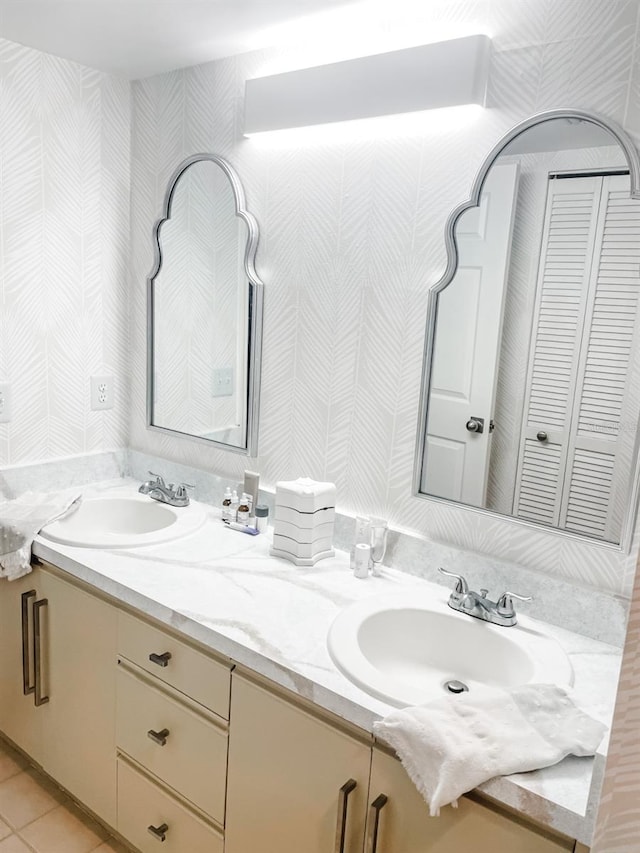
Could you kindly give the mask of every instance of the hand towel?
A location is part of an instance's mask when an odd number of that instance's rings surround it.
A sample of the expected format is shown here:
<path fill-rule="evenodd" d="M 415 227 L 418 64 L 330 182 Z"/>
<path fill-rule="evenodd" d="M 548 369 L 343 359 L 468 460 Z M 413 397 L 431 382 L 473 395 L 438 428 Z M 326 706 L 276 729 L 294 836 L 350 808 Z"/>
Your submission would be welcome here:
<path fill-rule="evenodd" d="M 61 517 L 78 506 L 81 495 L 62 496 L 58 493 L 47 493 L 27 492 L 16 499 L 0 503 L 0 577 L 6 577 L 11 581 L 28 573 L 31 569 L 31 547 L 34 538 L 45 525 Z"/>
<path fill-rule="evenodd" d="M 431 815 L 436 816 L 443 805 L 456 802 L 460 796 L 495 776 L 528 771 L 553 765 L 569 754 L 585 756 L 594 754 L 606 730 L 605 726 L 579 709 L 564 689 L 552 684 L 531 684 L 505 689 L 479 686 L 466 693 L 442 697 L 424 705 L 394 711 L 381 721 L 374 723 L 374 734 L 394 748 L 408 774 L 429 805 Z"/>

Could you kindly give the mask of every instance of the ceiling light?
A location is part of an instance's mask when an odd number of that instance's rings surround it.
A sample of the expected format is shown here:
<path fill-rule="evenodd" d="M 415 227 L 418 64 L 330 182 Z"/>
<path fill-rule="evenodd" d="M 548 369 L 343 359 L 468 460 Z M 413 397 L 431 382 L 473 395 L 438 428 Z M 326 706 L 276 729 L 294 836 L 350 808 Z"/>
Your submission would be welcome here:
<path fill-rule="evenodd" d="M 245 135 L 263 132 L 414 112 L 470 104 L 484 105 L 489 66 L 491 41 L 485 34 L 466 37 L 384 53 L 247 80 L 245 86 Z"/>

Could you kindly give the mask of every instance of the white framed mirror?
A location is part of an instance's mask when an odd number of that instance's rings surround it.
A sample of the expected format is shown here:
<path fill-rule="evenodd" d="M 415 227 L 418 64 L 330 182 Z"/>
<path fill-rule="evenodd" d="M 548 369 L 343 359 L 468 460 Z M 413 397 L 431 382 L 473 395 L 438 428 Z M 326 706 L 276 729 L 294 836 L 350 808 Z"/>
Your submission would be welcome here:
<path fill-rule="evenodd" d="M 257 221 L 246 209 L 244 191 L 238 175 L 227 161 L 213 154 L 195 154 L 179 165 L 169 181 L 161 216 L 153 230 L 155 257 L 147 288 L 147 420 L 149 428 L 209 443 L 234 452 L 257 455 L 257 448 L 262 332 L 263 285 L 255 271 L 255 257 L 259 236 Z"/>
<path fill-rule="evenodd" d="M 474 183 L 470 200 L 454 209 L 446 225 L 447 269 L 429 295 L 414 487 L 416 494 L 626 548 L 629 544 L 638 501 L 638 453 L 640 409 L 640 162 L 634 144 L 621 128 L 599 116 L 579 110 L 554 110 L 534 116 L 512 129 L 487 156 Z"/>

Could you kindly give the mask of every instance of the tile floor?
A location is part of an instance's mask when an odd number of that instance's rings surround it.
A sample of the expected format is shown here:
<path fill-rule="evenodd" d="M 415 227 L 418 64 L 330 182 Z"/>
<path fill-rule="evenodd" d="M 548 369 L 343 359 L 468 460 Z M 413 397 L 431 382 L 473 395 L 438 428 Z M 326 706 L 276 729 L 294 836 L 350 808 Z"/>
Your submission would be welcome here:
<path fill-rule="evenodd" d="M 5 742 L 0 739 L 0 853 L 128 853 L 127 849 L 109 835 L 107 831 L 84 814 L 66 795 L 33 768 Z"/>

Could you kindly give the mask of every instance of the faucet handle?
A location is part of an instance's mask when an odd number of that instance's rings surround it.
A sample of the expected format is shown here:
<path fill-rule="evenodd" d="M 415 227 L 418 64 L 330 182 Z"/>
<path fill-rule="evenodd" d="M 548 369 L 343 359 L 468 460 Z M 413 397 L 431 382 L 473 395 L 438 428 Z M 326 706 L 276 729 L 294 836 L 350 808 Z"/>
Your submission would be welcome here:
<path fill-rule="evenodd" d="M 150 492 L 159 487 L 164 488 L 165 484 L 163 477 L 160 475 L 150 471 L 148 472 L 151 476 L 155 478 L 155 481 L 150 480 L 142 483 L 138 489 L 138 492 L 147 496 Z"/>
<path fill-rule="evenodd" d="M 520 601 L 528 602 L 533 600 L 533 596 L 523 596 L 516 593 L 507 591 L 499 598 L 496 607 L 497 611 L 501 616 L 508 617 L 515 616 L 515 610 L 513 604 L 513 600 L 514 598 Z"/>
<path fill-rule="evenodd" d="M 195 487 L 194 485 L 186 483 L 181 483 L 176 486 L 175 493 L 176 497 L 181 498 L 187 498 L 187 489 L 194 489 Z"/>
<path fill-rule="evenodd" d="M 469 589 L 466 579 L 462 576 L 439 567 L 438 572 L 448 577 L 454 578 L 457 581 L 455 589 L 456 593 L 464 595 L 468 593 Z"/>

